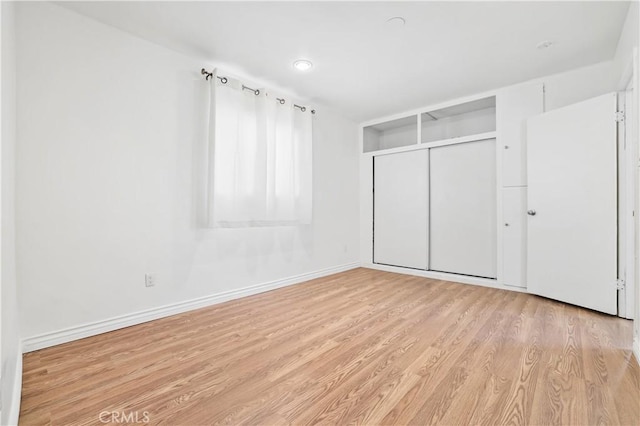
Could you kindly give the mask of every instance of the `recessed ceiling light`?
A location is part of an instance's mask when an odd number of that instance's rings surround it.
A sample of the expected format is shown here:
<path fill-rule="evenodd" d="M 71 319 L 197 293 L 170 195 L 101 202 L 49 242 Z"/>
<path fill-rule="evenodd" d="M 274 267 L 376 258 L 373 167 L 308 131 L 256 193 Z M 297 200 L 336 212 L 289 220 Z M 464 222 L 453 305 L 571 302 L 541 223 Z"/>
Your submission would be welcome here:
<path fill-rule="evenodd" d="M 312 62 L 308 60 L 303 59 L 299 59 L 294 62 L 293 65 L 294 68 L 300 71 L 306 71 L 310 70 L 313 66 Z"/>
<path fill-rule="evenodd" d="M 545 40 L 537 44 L 537 49 L 545 49 L 551 47 L 555 44 L 553 41 L 549 40 Z"/>
<path fill-rule="evenodd" d="M 390 18 L 386 21 L 387 23 L 388 24 L 395 27 L 400 27 L 405 25 L 406 24 L 406 20 L 403 17 L 397 16 L 396 17 L 392 17 Z"/>

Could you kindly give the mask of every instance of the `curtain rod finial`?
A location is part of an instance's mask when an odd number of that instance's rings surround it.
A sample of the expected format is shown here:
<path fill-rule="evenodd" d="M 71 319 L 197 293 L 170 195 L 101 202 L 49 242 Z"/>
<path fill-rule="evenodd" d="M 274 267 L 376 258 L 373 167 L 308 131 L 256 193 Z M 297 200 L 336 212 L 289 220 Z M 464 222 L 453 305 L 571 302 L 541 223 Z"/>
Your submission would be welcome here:
<path fill-rule="evenodd" d="M 206 80 L 207 80 L 214 75 L 213 74 L 212 72 L 209 72 L 204 68 L 201 69 L 201 74 L 206 76 Z"/>

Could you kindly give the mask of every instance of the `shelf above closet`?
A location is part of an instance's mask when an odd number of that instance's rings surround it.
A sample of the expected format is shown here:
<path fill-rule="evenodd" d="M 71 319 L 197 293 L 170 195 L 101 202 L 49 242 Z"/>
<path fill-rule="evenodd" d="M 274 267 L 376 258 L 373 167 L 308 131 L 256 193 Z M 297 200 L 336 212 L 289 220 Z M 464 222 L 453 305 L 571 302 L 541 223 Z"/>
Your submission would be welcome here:
<path fill-rule="evenodd" d="M 425 144 L 433 142 L 491 132 L 496 131 L 496 98 L 493 96 L 426 112 L 421 114 L 421 143 Z"/>
<path fill-rule="evenodd" d="M 415 144 L 394 148 L 384 149 L 366 153 L 367 155 L 372 156 L 385 155 L 410 151 L 427 149 L 442 146 L 451 145 L 496 138 L 497 133 L 493 131 L 484 133 L 470 135 L 439 140 L 423 144 Z"/>
<path fill-rule="evenodd" d="M 408 115 L 404 117 L 370 125 L 363 128 L 363 153 L 383 151 L 409 149 L 421 146 L 422 144 L 431 145 L 459 139 L 492 133 L 496 132 L 496 96 L 487 97 L 449 106 Z"/>
<path fill-rule="evenodd" d="M 368 152 L 396 148 L 417 144 L 417 126 L 418 120 L 417 115 L 411 115 L 406 117 L 364 127 L 363 132 L 363 152 Z"/>

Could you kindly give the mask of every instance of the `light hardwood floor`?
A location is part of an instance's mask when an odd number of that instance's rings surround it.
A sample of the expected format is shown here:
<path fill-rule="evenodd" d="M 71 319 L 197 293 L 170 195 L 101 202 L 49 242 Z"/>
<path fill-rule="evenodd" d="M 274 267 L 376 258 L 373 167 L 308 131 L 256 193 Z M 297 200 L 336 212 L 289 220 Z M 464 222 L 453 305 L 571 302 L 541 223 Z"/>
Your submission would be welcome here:
<path fill-rule="evenodd" d="M 24 361 L 21 424 L 100 424 L 100 413 L 124 413 L 142 422 L 147 411 L 150 424 L 185 425 L 208 424 L 385 424 L 499 425 L 504 424 L 612 424 L 635 425 L 640 423 L 639 369 L 630 351 L 632 322 L 525 294 L 363 269 L 358 269 L 27 354 Z"/>

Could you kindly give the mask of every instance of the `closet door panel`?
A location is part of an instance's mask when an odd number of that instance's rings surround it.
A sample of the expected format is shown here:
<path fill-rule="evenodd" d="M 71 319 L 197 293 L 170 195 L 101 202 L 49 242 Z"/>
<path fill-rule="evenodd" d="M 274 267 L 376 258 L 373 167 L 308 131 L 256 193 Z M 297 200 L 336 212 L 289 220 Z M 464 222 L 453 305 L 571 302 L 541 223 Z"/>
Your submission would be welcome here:
<path fill-rule="evenodd" d="M 502 189 L 503 197 L 503 231 L 502 235 L 503 243 L 503 255 L 502 278 L 505 285 L 520 287 L 526 287 L 526 223 L 527 187 L 512 187 Z"/>
<path fill-rule="evenodd" d="M 526 146 L 527 142 L 526 133 L 526 119 L 543 113 L 543 83 L 532 83 L 516 86 L 502 91 L 497 98 L 497 121 L 500 132 L 500 148 L 502 152 L 502 186 L 527 186 Z"/>
<path fill-rule="evenodd" d="M 374 249 L 373 258 L 375 263 L 419 269 L 424 270 L 428 269 L 428 205 L 429 201 L 428 186 L 429 154 L 428 150 L 414 151 L 384 155 L 374 157 Z"/>
<path fill-rule="evenodd" d="M 496 226 L 496 165 L 495 138 L 481 141 L 432 148 L 430 154 L 430 269 L 439 271 L 491 278 L 496 278 L 497 237 Z"/>

